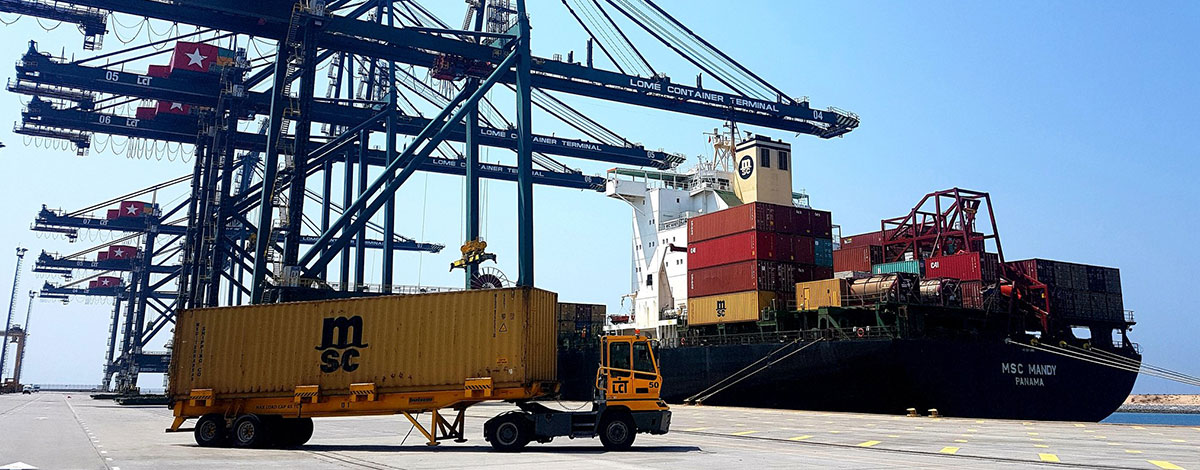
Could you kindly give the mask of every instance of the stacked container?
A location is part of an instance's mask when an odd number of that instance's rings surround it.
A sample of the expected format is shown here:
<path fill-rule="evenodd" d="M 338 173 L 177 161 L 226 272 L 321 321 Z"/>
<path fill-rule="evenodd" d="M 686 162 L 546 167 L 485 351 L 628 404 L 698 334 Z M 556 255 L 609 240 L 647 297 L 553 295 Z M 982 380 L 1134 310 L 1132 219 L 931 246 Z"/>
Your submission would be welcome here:
<path fill-rule="evenodd" d="M 598 344 L 597 337 L 603 333 L 607 314 L 605 305 L 597 304 L 584 304 L 559 302 L 557 306 L 556 316 L 558 327 L 559 344 L 565 348 L 572 349 L 591 348 Z"/>
<path fill-rule="evenodd" d="M 688 307 L 689 323 L 695 325 L 757 321 L 764 308 L 785 308 L 796 299 L 795 283 L 820 279 L 830 279 L 833 273 L 832 226 L 830 212 L 758 202 L 741 205 L 722 211 L 691 218 L 688 222 Z"/>
<path fill-rule="evenodd" d="M 925 259 L 925 271 L 927 276 L 931 278 L 946 278 L 959 279 L 962 296 L 962 303 L 965 308 L 984 309 L 983 292 L 984 284 L 996 283 L 1000 275 L 999 256 L 994 253 L 965 252 L 956 254 Z"/>
<path fill-rule="evenodd" d="M 1040 259 L 1030 259 L 1007 263 L 1009 267 L 1047 286 L 1047 292 L 1050 314 L 1065 319 L 1096 320 L 1118 322 L 1124 321 L 1124 312 L 1119 269 Z"/>

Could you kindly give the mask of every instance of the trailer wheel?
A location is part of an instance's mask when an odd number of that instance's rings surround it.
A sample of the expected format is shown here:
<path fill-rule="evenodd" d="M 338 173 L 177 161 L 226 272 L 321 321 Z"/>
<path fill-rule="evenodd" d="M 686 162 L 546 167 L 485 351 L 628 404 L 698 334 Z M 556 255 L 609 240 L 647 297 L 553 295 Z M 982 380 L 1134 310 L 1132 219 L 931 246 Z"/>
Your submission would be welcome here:
<path fill-rule="evenodd" d="M 512 452 L 520 450 L 530 442 L 530 431 L 527 421 L 519 414 L 514 413 L 494 418 L 495 426 L 485 426 L 485 439 L 490 442 L 494 449 L 504 452 Z"/>
<path fill-rule="evenodd" d="M 199 418 L 195 427 L 194 434 L 195 440 L 200 447 L 223 447 L 229 445 L 229 434 L 224 417 L 219 414 L 206 414 Z"/>
<path fill-rule="evenodd" d="M 277 431 L 277 446 L 281 448 L 293 448 L 302 446 L 311 438 L 314 428 L 312 418 L 284 418 L 277 421 L 278 426 Z"/>
<path fill-rule="evenodd" d="M 632 418 L 628 413 L 618 412 L 613 413 L 607 413 L 602 420 L 600 428 L 600 439 L 603 445 L 607 450 L 620 451 L 629 449 L 633 444 L 636 434 L 636 428 Z"/>
<path fill-rule="evenodd" d="M 268 422 L 259 416 L 250 414 L 240 416 L 233 425 L 233 444 L 238 447 L 257 448 L 267 446 L 271 441 L 271 430 Z"/>

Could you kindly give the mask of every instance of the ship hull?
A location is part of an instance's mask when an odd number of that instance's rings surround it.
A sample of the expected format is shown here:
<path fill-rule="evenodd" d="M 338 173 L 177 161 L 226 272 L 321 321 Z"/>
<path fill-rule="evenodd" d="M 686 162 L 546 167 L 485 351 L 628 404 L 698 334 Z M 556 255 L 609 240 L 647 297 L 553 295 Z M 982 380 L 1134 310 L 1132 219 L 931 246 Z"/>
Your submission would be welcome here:
<path fill-rule="evenodd" d="M 911 339 L 866 339 L 819 342 L 710 396 L 703 403 L 717 405 L 899 414 L 912 407 L 923 413 L 934 407 L 945 416 L 988 418 L 1086 421 L 1100 421 L 1116 410 L 1130 393 L 1137 374 L 1000 342 Z M 777 343 L 662 348 L 659 354 L 663 377 L 663 398 L 675 404 L 703 391 L 784 345 Z M 594 370 L 595 355 L 576 352 L 560 361 L 566 397 L 585 389 L 577 370 Z"/>

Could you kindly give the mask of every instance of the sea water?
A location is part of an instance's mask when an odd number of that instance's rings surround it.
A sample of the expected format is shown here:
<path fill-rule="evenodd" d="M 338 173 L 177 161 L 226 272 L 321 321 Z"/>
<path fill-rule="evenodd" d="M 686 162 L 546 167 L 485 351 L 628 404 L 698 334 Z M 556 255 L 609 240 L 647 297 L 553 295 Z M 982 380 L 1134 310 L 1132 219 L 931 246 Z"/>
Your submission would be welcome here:
<path fill-rule="evenodd" d="M 1200 414 L 1174 413 L 1142 413 L 1118 412 L 1101 421 L 1102 423 L 1121 424 L 1141 424 L 1195 426 L 1200 426 Z"/>

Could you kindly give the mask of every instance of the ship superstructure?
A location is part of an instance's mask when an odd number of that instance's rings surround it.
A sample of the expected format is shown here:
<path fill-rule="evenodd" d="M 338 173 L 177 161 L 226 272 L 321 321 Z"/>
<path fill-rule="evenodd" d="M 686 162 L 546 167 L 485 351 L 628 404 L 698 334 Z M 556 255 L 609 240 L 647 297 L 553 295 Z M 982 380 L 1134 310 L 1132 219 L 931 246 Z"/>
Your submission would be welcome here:
<path fill-rule="evenodd" d="M 701 159 L 695 166 L 683 171 L 653 171 L 616 168 L 607 174 L 606 196 L 626 202 L 632 209 L 631 281 L 630 293 L 624 297 L 622 311 L 611 316 L 610 331 L 637 331 L 668 342 L 677 340 L 679 320 L 686 317 L 688 294 L 688 223 L 690 218 L 758 201 L 807 207 L 807 195 L 792 192 L 791 169 L 791 148 L 789 144 L 760 135 L 748 135 L 734 146 L 732 135 L 713 132 L 709 137 L 714 149 L 712 159 Z"/>

